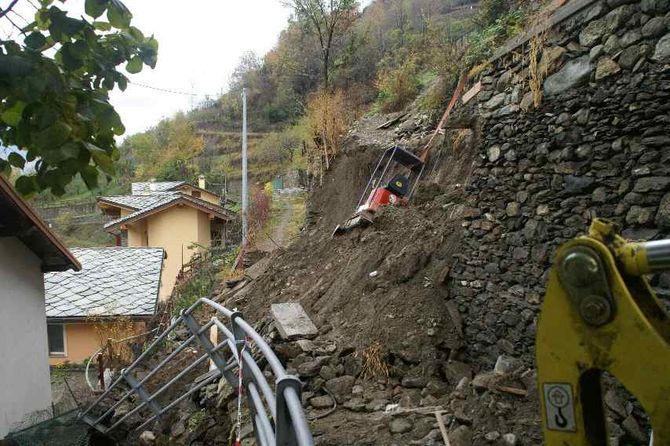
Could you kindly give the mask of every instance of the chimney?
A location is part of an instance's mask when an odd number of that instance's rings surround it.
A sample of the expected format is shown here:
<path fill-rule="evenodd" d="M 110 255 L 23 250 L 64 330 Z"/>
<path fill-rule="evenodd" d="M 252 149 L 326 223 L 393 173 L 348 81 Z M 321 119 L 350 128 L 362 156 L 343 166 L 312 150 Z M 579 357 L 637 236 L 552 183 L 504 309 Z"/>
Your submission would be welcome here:
<path fill-rule="evenodd" d="M 202 189 L 206 189 L 206 183 L 205 176 L 201 174 L 198 178 L 198 187 Z"/>

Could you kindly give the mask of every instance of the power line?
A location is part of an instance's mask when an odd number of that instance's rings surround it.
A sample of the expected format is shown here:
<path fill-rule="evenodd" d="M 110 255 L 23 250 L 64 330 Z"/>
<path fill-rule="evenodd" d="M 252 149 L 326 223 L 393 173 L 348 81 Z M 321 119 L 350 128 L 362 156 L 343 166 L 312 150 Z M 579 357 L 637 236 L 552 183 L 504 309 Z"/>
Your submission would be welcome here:
<path fill-rule="evenodd" d="M 0 18 L 4 17 L 7 13 L 11 11 L 14 6 L 18 3 L 18 0 L 12 0 L 12 1 L 5 10 L 0 9 Z"/>
<path fill-rule="evenodd" d="M 210 96 L 205 94 L 191 92 L 187 92 L 173 89 L 162 88 L 149 85 L 131 81 L 129 81 L 130 84 L 149 89 L 153 90 L 167 93 L 183 95 L 188 96 L 199 96 L 203 97 Z"/>

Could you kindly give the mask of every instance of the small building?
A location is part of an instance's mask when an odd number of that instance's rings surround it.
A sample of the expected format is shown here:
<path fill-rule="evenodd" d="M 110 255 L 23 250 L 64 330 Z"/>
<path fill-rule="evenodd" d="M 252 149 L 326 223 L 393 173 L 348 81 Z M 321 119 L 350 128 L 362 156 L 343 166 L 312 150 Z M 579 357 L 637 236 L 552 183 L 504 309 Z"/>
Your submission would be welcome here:
<path fill-rule="evenodd" d="M 81 270 L 45 274 L 46 312 L 48 328 L 49 364 L 54 365 L 65 363 L 81 363 L 92 355 L 105 344 L 108 337 L 125 337 L 143 332 L 147 321 L 156 314 L 163 266 L 164 250 L 160 248 L 105 247 L 101 248 L 73 248 L 72 252 L 81 263 Z"/>
<path fill-rule="evenodd" d="M 132 183 L 132 195 L 99 197 L 98 204 L 101 210 L 113 219 L 104 226 L 105 230 L 116 235 L 120 245 L 131 247 L 159 247 L 165 249 L 166 255 L 163 278 L 160 294 L 161 301 L 167 300 L 171 294 L 179 274 L 195 253 L 210 247 L 224 244 L 228 223 L 235 218 L 234 213 L 223 208 L 219 196 L 205 189 L 204 179 L 201 178 L 199 185 L 195 186 L 182 181 L 176 182 L 154 182 Z"/>
<path fill-rule="evenodd" d="M 2 305 L 0 312 L 0 347 L 3 357 L 0 363 L 0 441 L 10 432 L 21 429 L 50 417 L 52 400 L 49 367 L 47 359 L 47 326 L 45 314 L 44 273 L 71 269 L 76 271 L 80 269 L 80 264 L 74 256 L 56 237 L 36 213 L 16 192 L 6 179 L 0 175 L 0 301 Z"/>

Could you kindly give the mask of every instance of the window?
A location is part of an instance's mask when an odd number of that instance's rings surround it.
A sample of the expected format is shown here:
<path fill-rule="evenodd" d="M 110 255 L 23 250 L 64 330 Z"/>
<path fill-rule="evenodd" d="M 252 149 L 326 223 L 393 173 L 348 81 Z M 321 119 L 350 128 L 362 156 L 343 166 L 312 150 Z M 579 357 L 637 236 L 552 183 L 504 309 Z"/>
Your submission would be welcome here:
<path fill-rule="evenodd" d="M 66 356 L 65 341 L 65 329 L 63 324 L 47 324 L 49 354 L 53 356 Z"/>

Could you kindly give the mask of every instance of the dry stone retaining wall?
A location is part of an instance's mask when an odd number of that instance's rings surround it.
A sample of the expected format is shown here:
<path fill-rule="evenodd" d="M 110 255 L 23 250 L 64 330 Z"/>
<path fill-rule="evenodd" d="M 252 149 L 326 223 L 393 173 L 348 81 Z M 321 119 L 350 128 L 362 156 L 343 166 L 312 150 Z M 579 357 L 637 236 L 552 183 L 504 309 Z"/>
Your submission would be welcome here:
<path fill-rule="evenodd" d="M 542 103 L 536 110 L 529 87 L 530 43 L 497 60 L 480 77 L 483 89 L 477 96 L 481 134 L 480 155 L 467 188 L 468 201 L 461 250 L 451 274 L 450 295 L 455 299 L 464 318 L 468 355 L 485 366 L 492 364 L 501 353 L 532 360 L 535 327 L 553 253 L 559 244 L 583 232 L 592 216 L 605 217 L 622 224 L 628 238 L 655 238 L 670 235 L 670 0 L 610 0 L 598 2 L 558 24 L 545 34 L 539 69 L 547 69 Z M 656 286 L 670 289 L 670 279 L 655 277 Z"/>

